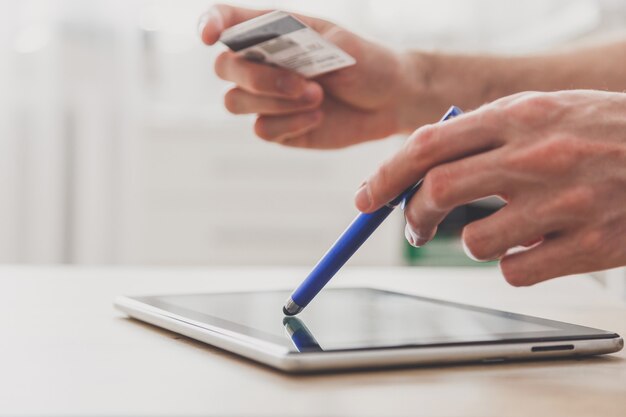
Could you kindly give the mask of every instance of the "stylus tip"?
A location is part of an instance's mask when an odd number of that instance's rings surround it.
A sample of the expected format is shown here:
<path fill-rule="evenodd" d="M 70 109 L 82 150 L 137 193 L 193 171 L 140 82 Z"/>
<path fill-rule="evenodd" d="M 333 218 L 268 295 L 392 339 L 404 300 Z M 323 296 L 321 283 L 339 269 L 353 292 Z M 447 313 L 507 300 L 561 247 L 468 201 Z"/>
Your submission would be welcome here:
<path fill-rule="evenodd" d="M 304 308 L 295 303 L 290 297 L 283 308 L 283 313 L 288 316 L 293 316 L 297 314 L 303 310 Z"/>

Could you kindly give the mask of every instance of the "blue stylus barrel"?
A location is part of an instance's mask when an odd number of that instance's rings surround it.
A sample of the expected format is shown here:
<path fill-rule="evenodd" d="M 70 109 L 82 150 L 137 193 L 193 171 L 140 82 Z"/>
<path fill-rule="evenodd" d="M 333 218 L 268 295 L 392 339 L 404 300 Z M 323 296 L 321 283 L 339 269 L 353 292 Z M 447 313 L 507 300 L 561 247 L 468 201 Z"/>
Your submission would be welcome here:
<path fill-rule="evenodd" d="M 421 180 L 416 184 L 410 187 L 388 204 L 372 213 L 360 213 L 342 234 L 331 248 L 321 259 L 307 277 L 293 293 L 290 298 L 299 307 L 291 312 L 287 304 L 283 310 L 286 314 L 296 314 L 308 305 L 311 301 L 350 258 L 398 205 L 405 205 L 421 186 Z M 453 105 L 444 116 L 442 121 L 455 117 L 463 112 Z"/>
<path fill-rule="evenodd" d="M 302 283 L 293 293 L 291 297 L 293 301 L 301 307 L 305 307 L 319 292 L 337 272 L 350 258 L 389 215 L 395 208 L 384 205 L 381 209 L 371 213 L 360 213 L 342 234 L 331 248 L 321 259 Z"/>

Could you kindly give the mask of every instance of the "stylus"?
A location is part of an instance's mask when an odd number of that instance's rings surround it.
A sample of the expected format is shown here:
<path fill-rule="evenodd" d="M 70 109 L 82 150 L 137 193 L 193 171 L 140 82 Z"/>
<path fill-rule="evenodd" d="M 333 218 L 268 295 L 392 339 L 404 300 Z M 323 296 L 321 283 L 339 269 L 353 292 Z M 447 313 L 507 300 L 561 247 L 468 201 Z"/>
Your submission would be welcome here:
<path fill-rule="evenodd" d="M 304 323 L 299 319 L 295 317 L 283 317 L 283 324 L 294 345 L 299 352 L 312 352 L 316 351 L 319 352 L 323 350 L 313 335 Z"/>
<path fill-rule="evenodd" d="M 353 221 L 316 265 L 304 281 L 291 294 L 283 308 L 284 315 L 292 316 L 302 311 L 369 237 L 399 204 L 405 205 L 417 191 L 421 184 L 421 180 L 408 188 L 397 197 L 381 208 L 371 213 L 359 213 Z M 459 108 L 452 106 L 441 119 L 442 122 L 462 114 Z"/>

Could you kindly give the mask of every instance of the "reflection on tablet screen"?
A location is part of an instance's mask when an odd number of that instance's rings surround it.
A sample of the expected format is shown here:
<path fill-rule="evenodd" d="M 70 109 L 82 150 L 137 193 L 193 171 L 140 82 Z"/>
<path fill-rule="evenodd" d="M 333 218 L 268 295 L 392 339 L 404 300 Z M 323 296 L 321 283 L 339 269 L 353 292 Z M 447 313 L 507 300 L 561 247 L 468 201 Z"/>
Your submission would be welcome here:
<path fill-rule="evenodd" d="M 329 289 L 322 294 L 297 319 L 289 320 L 281 312 L 282 305 L 289 292 L 283 291 L 247 293 L 181 295 L 157 297 L 142 297 L 143 301 L 201 323 L 228 329 L 240 333 L 267 339 L 298 351 L 357 349 L 380 347 L 507 340 L 518 338 L 561 336 L 583 331 L 594 333 L 590 329 L 511 314 L 390 292 L 362 288 L 358 289 Z"/>

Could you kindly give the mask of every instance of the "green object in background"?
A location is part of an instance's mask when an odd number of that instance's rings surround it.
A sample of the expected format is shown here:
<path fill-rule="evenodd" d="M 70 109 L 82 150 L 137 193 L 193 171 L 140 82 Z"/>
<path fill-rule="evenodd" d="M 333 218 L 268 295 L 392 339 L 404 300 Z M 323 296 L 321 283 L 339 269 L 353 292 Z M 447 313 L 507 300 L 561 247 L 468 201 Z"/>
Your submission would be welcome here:
<path fill-rule="evenodd" d="M 424 246 L 416 249 L 405 241 L 404 246 L 404 257 L 409 265 L 424 266 L 470 266 L 474 267 L 493 266 L 497 262 L 477 262 L 469 258 L 464 252 L 460 238 L 457 234 L 452 235 L 448 234 L 438 234 L 433 240 Z"/>
<path fill-rule="evenodd" d="M 468 224 L 492 214 L 500 208 L 501 204 L 487 206 L 471 203 L 469 204 L 455 208 L 439 225 L 437 234 L 433 240 L 421 248 L 414 248 L 404 240 L 404 257 L 408 265 L 431 266 L 470 266 L 474 267 L 491 266 L 497 263 L 496 261 L 490 262 L 477 262 L 471 259 L 465 254 L 460 237 L 463 229 Z"/>

